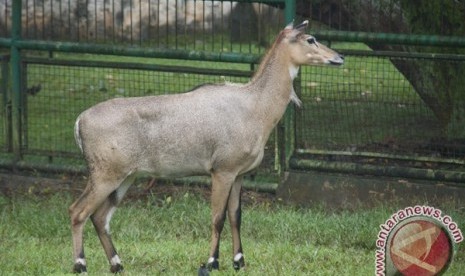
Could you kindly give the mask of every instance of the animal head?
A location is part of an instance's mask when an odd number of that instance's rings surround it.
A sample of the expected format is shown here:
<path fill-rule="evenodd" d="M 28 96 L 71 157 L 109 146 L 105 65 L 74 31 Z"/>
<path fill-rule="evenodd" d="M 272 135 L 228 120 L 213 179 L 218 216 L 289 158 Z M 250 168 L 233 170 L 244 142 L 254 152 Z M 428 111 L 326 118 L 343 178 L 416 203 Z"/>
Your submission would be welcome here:
<path fill-rule="evenodd" d="M 288 44 L 288 53 L 292 63 L 296 66 L 305 65 L 319 64 L 342 65 L 344 61 L 343 57 L 336 52 L 322 44 L 318 43 L 314 37 L 305 33 L 308 24 L 307 20 L 294 27 L 292 23 L 285 28 L 282 33 L 282 42 Z"/>

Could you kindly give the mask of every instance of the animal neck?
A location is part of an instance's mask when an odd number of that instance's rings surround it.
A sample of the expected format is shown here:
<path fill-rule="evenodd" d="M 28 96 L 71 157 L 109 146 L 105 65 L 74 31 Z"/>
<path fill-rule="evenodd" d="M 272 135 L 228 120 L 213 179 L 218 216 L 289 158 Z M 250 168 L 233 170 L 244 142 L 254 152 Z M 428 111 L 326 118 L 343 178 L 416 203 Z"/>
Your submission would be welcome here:
<path fill-rule="evenodd" d="M 270 57 L 265 57 L 251 81 L 251 85 L 258 87 L 256 88 L 275 86 L 285 86 L 289 87 L 293 80 L 298 74 L 299 67 L 294 65 L 282 54 L 276 51 L 270 54 L 269 53 Z"/>
<path fill-rule="evenodd" d="M 284 46 L 280 44 L 279 37 L 263 60 L 254 76 L 249 84 L 250 91 L 256 95 L 255 111 L 264 125 L 271 131 L 273 127 L 277 124 L 283 115 L 291 99 L 299 105 L 300 102 L 295 94 L 293 87 L 293 81 L 299 72 L 299 67 L 293 64 Z"/>

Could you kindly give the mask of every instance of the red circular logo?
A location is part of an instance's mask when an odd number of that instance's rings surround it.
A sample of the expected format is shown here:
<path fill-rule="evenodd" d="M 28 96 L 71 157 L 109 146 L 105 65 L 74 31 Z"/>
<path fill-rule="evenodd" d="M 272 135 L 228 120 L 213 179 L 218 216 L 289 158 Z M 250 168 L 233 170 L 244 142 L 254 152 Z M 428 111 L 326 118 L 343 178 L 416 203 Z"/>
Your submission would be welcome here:
<path fill-rule="evenodd" d="M 402 274 L 407 276 L 414 275 L 436 275 L 446 269 L 450 261 L 452 254 L 452 243 L 445 229 L 430 221 L 420 218 L 400 225 L 393 234 L 390 245 L 390 256 L 394 265 Z"/>

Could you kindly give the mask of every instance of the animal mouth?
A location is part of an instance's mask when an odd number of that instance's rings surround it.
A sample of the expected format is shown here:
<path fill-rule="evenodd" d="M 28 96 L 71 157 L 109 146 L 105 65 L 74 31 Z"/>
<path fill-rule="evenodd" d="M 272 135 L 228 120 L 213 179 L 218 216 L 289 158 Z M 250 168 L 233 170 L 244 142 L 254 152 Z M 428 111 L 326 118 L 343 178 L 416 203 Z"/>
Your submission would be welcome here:
<path fill-rule="evenodd" d="M 344 62 L 344 57 L 341 55 L 339 55 L 333 58 L 334 59 L 329 60 L 329 63 L 332 65 L 342 65 Z"/>

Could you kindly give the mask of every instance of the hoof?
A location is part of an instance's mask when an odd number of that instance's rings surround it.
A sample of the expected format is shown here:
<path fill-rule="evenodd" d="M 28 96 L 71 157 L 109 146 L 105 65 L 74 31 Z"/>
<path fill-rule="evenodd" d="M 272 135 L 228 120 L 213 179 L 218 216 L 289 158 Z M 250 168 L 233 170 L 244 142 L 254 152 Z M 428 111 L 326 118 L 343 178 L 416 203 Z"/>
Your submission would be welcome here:
<path fill-rule="evenodd" d="M 209 261 L 206 265 L 207 270 L 210 271 L 215 270 L 219 270 L 219 263 L 217 259 L 210 258 L 214 260 L 209 260 Z"/>
<path fill-rule="evenodd" d="M 124 269 L 122 265 L 120 264 L 115 264 L 117 265 L 112 265 L 110 269 L 111 273 L 115 273 L 114 274 L 123 272 Z"/>
<path fill-rule="evenodd" d="M 198 272 L 198 276 L 209 276 L 209 271 L 206 266 L 205 264 L 202 264 L 199 269 Z"/>
<path fill-rule="evenodd" d="M 245 267 L 245 260 L 242 254 L 241 255 L 240 253 L 239 258 L 237 258 L 235 257 L 233 261 L 233 266 L 234 270 L 238 271 L 239 270 L 244 267 Z"/>
<path fill-rule="evenodd" d="M 77 274 L 82 273 L 86 273 L 87 271 L 86 266 L 83 264 L 79 263 L 75 263 L 73 269 L 73 273 Z"/>

